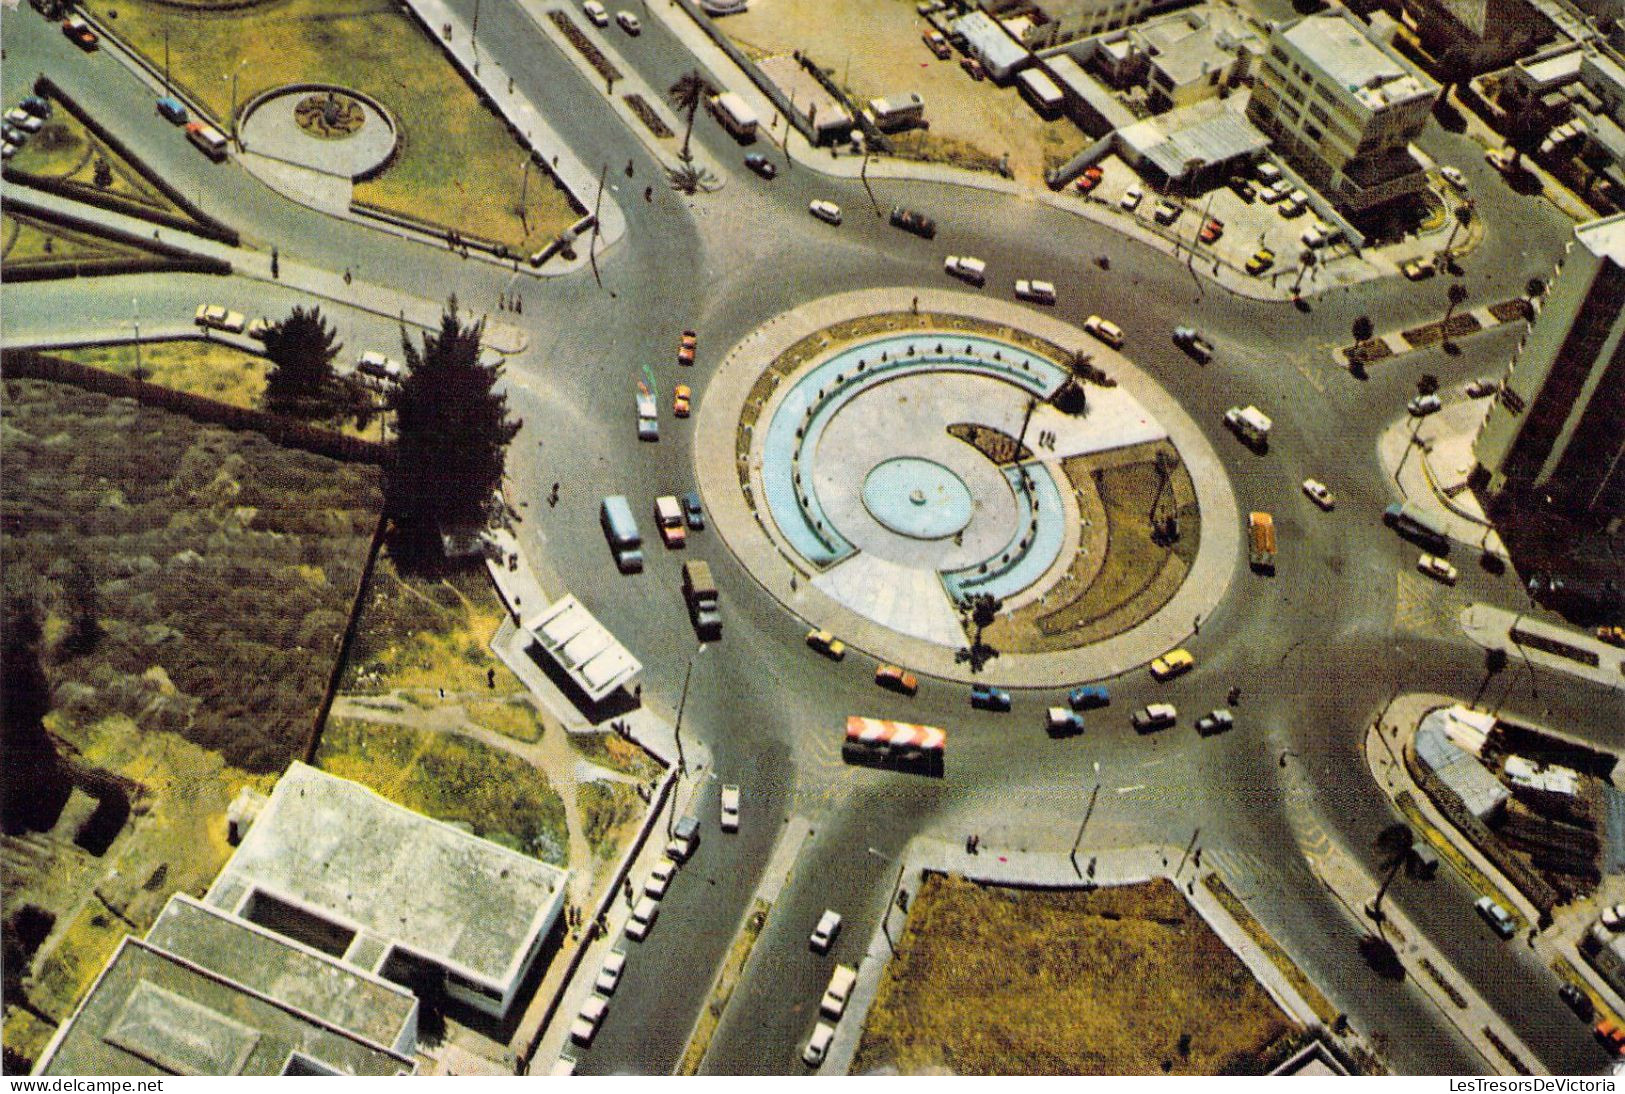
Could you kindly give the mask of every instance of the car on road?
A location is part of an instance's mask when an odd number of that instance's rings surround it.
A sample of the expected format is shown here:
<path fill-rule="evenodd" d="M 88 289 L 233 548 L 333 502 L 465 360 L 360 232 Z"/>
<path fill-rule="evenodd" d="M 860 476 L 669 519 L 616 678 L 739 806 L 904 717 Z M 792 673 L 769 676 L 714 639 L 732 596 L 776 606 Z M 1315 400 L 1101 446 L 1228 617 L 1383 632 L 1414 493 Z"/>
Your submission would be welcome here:
<path fill-rule="evenodd" d="M 1212 244 L 1218 241 L 1224 232 L 1225 224 L 1217 218 L 1209 218 L 1203 226 L 1199 234 L 1200 240 L 1205 243 Z"/>
<path fill-rule="evenodd" d="M 697 333 L 692 330 L 683 330 L 676 362 L 681 366 L 693 366 L 697 349 Z"/>
<path fill-rule="evenodd" d="M 1448 165 L 1440 167 L 1440 172 L 1449 184 L 1459 191 L 1465 193 L 1468 188 L 1466 177 L 1458 168 Z"/>
<path fill-rule="evenodd" d="M 613 950 L 605 957 L 595 981 L 595 989 L 607 997 L 614 994 L 623 973 L 628 955 L 622 950 Z"/>
<path fill-rule="evenodd" d="M 705 530 L 705 519 L 700 496 L 697 490 L 691 490 L 682 496 L 681 500 L 685 522 L 690 530 L 696 531 Z"/>
<path fill-rule="evenodd" d="M 579 1045 L 586 1046 L 591 1044 L 607 1012 L 609 1004 L 607 1000 L 595 994 L 589 997 L 583 1004 L 570 1028 L 570 1039 Z"/>
<path fill-rule="evenodd" d="M 245 329 L 245 333 L 248 337 L 264 342 L 272 324 L 265 317 L 257 317 L 249 321 Z"/>
<path fill-rule="evenodd" d="M 643 894 L 657 900 L 663 898 L 678 868 L 678 864 L 670 858 L 663 858 L 651 871 L 643 886 Z"/>
<path fill-rule="evenodd" d="M 82 17 L 74 16 L 61 21 L 62 33 L 82 49 L 88 51 L 93 51 L 99 48 L 99 38 Z"/>
<path fill-rule="evenodd" d="M 1171 226 L 1179 220 L 1183 211 L 1179 205 L 1167 199 L 1163 199 L 1158 202 L 1153 210 L 1153 217 L 1160 225 Z"/>
<path fill-rule="evenodd" d="M 840 931 L 842 924 L 841 914 L 826 908 L 809 937 L 810 948 L 816 953 L 823 954 L 829 951 Z"/>
<path fill-rule="evenodd" d="M 1150 664 L 1149 672 L 1156 681 L 1166 681 L 1191 670 L 1194 666 L 1194 658 L 1185 648 L 1176 648 L 1154 659 Z"/>
<path fill-rule="evenodd" d="M 809 212 L 812 216 L 829 224 L 839 226 L 842 222 L 842 214 L 839 204 L 823 199 L 815 199 L 809 203 Z"/>
<path fill-rule="evenodd" d="M 1214 351 L 1211 343 L 1194 327 L 1182 326 L 1175 328 L 1172 335 L 1174 343 L 1195 359 L 1204 364 L 1211 360 Z"/>
<path fill-rule="evenodd" d="M 948 59 L 951 55 L 951 49 L 947 39 L 937 30 L 928 30 L 922 33 L 922 40 L 933 55 L 939 59 Z"/>
<path fill-rule="evenodd" d="M 1062 707 L 1049 707 L 1046 712 L 1045 727 L 1048 734 L 1052 737 L 1072 736 L 1083 732 L 1085 728 L 1084 720 L 1080 714 Z"/>
<path fill-rule="evenodd" d="M 975 257 L 950 255 L 944 261 L 944 269 L 947 274 L 954 276 L 979 287 L 985 284 L 986 265 L 984 261 Z"/>
<path fill-rule="evenodd" d="M 1515 160 L 1516 152 L 1506 149 L 1488 149 L 1485 154 L 1485 160 L 1494 169 L 1504 174 L 1510 171 Z"/>
<path fill-rule="evenodd" d="M 37 132 L 44 124 L 41 118 L 17 106 L 4 114 L 5 122 L 22 131 L 31 134 Z"/>
<path fill-rule="evenodd" d="M 1268 271 L 1274 264 L 1276 257 L 1275 253 L 1267 248 L 1259 248 L 1246 264 L 1246 271 L 1256 276 Z"/>
<path fill-rule="evenodd" d="M 644 896 L 636 905 L 625 928 L 626 936 L 639 943 L 646 938 L 659 915 L 660 903 L 652 897 Z"/>
<path fill-rule="evenodd" d="M 1625 647 L 1625 627 L 1604 625 L 1597 628 L 1595 634 L 1598 640 L 1614 646 Z"/>
<path fill-rule="evenodd" d="M 1173 704 L 1163 703 L 1153 703 L 1134 712 L 1130 719 L 1135 730 L 1142 733 L 1175 725 L 1177 718 L 1177 709 Z"/>
<path fill-rule="evenodd" d="M 583 4 L 583 11 L 592 23 L 600 28 L 608 26 L 610 20 L 609 13 L 599 0 L 586 0 Z"/>
<path fill-rule="evenodd" d="M 1490 897 L 1484 896 L 1475 901 L 1474 908 L 1503 939 L 1510 939 L 1516 932 L 1516 923 L 1508 911 Z"/>
<path fill-rule="evenodd" d="M 1331 511 L 1335 506 L 1335 496 L 1325 484 L 1311 477 L 1302 483 L 1302 489 L 1305 495 L 1324 511 Z"/>
<path fill-rule="evenodd" d="M 673 404 L 673 412 L 676 418 L 689 418 L 691 409 L 691 389 L 689 385 L 679 384 L 674 387 Z"/>
<path fill-rule="evenodd" d="M 1500 385 L 1497 381 L 1491 378 L 1479 378 L 1468 383 L 1464 389 L 1464 393 L 1470 398 L 1480 398 L 1492 395 L 1497 391 Z"/>
<path fill-rule="evenodd" d="M 815 629 L 809 632 L 806 637 L 806 644 L 814 650 L 835 661 L 839 661 L 843 659 L 846 653 L 846 646 L 844 642 L 837 638 L 828 630 Z"/>
<path fill-rule="evenodd" d="M 1418 571 L 1447 585 L 1455 585 L 1458 579 L 1457 569 L 1449 562 L 1437 556 L 1430 554 L 1421 554 L 1416 564 Z"/>
<path fill-rule="evenodd" d="M 910 696 L 915 695 L 918 689 L 918 679 L 914 674 L 892 664 L 882 664 L 876 670 L 875 679 L 876 685 Z"/>
<path fill-rule="evenodd" d="M 829 1019 L 838 1021 L 843 1014 L 857 977 L 856 969 L 847 965 L 837 965 L 833 972 L 820 1002 L 820 1013 Z"/>
<path fill-rule="evenodd" d="M 1055 286 L 1051 282 L 1042 280 L 1019 279 L 1014 282 L 1014 294 L 1017 299 L 1040 304 L 1054 305 L 1057 299 Z"/>
<path fill-rule="evenodd" d="M 776 165 L 762 153 L 750 153 L 744 158 L 745 166 L 764 179 L 770 180 L 776 177 L 777 171 Z"/>
<path fill-rule="evenodd" d="M 1072 689 L 1068 694 L 1068 702 L 1072 709 L 1080 711 L 1102 707 L 1109 705 L 1110 701 L 1109 691 L 1106 687 L 1099 685 L 1084 685 Z"/>
<path fill-rule="evenodd" d="M 1408 279 L 1414 281 L 1424 280 L 1433 276 L 1436 271 L 1434 260 L 1430 258 L 1417 258 L 1404 263 L 1401 267 L 1402 274 Z"/>
<path fill-rule="evenodd" d="M 816 1025 L 802 1053 L 802 1060 L 810 1067 L 817 1068 L 823 1063 L 835 1033 L 834 1027 L 827 1023 L 820 1021 Z"/>
<path fill-rule="evenodd" d="M 1084 327 L 1085 331 L 1115 349 L 1120 349 L 1124 343 L 1124 334 L 1116 324 L 1097 315 L 1091 315 L 1085 320 Z"/>
<path fill-rule="evenodd" d="M 970 703 L 973 708 L 1002 712 L 1010 712 L 1012 705 L 1011 695 L 1007 690 L 989 685 L 973 685 L 970 694 Z"/>
<path fill-rule="evenodd" d="M 214 329 L 229 333 L 243 333 L 246 320 L 242 314 L 217 305 L 199 305 L 195 315 L 195 323 L 207 329 Z"/>
<path fill-rule="evenodd" d="M 632 37 L 641 34 L 641 22 L 632 12 L 622 10 L 616 13 L 616 21 L 623 31 Z"/>
<path fill-rule="evenodd" d="M 723 785 L 720 800 L 720 826 L 723 832 L 738 832 L 740 825 L 740 807 L 741 791 L 738 785 Z"/>
<path fill-rule="evenodd" d="M 1563 1002 L 1581 1018 L 1588 1021 L 1593 1018 L 1595 1011 L 1594 1005 L 1588 995 L 1576 985 L 1572 983 L 1566 983 L 1559 989 L 1559 995 Z"/>
<path fill-rule="evenodd" d="M 1131 211 L 1137 209 L 1144 197 L 1144 193 L 1141 187 L 1137 185 L 1131 185 L 1124 193 L 1118 203 L 1122 209 Z"/>
<path fill-rule="evenodd" d="M 156 99 L 156 111 L 158 115 L 176 125 L 184 125 L 190 120 L 189 113 L 185 105 L 175 98 L 166 96 Z"/>
<path fill-rule="evenodd" d="M 1433 394 L 1414 396 L 1407 404 L 1407 410 L 1412 416 L 1423 417 L 1441 410 L 1442 402 L 1437 394 Z"/>
<path fill-rule="evenodd" d="M 1228 709 L 1219 708 L 1211 711 L 1197 720 L 1196 725 L 1197 732 L 1202 736 L 1214 735 L 1228 731 L 1233 727 L 1234 721 L 1232 713 Z"/>
<path fill-rule="evenodd" d="M 890 212 L 889 221 L 894 226 L 927 239 L 934 238 L 937 229 L 933 219 L 917 211 L 895 204 Z"/>

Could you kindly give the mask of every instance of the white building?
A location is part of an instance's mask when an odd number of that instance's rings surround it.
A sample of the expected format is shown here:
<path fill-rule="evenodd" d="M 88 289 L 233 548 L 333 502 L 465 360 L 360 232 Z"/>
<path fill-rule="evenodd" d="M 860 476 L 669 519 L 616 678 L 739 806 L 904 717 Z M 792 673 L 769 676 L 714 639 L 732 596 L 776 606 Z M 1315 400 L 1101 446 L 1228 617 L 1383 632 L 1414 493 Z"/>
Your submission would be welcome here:
<path fill-rule="evenodd" d="M 1014 74 L 1031 61 L 1029 49 L 1010 34 L 1000 22 L 981 11 L 973 11 L 951 23 L 951 29 L 965 38 L 967 51 L 981 62 L 991 79 L 1002 85 L 1008 82 Z"/>

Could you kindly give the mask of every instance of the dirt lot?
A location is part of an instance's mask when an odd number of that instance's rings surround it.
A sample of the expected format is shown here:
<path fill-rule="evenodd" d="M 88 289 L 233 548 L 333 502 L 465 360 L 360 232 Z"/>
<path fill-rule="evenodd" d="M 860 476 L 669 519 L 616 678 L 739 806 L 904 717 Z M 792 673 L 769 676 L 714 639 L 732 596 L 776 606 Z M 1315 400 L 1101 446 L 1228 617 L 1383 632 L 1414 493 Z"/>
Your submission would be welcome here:
<path fill-rule="evenodd" d="M 831 72 L 856 102 L 917 91 L 924 97 L 930 130 L 900 136 L 896 142 L 901 155 L 988 169 L 1008 152 L 1012 172 L 1023 181 L 1041 182 L 1046 162 L 1063 162 L 1088 144 L 1087 138 L 1069 120 L 1046 121 L 1037 115 L 1013 87 L 1000 89 L 987 81 L 975 82 L 958 67 L 958 55 L 939 61 L 920 40 L 928 24 L 916 14 L 913 0 L 830 0 L 815 4 L 786 0 L 755 0 L 745 13 L 720 20 L 718 26 L 755 56 L 802 51 Z"/>
<path fill-rule="evenodd" d="M 1206 1075 L 1255 1073 L 1271 1046 L 1298 1032 L 1254 978 L 1169 882 L 1164 881 L 1092 891 L 1019 891 L 932 874 L 914 897 L 897 958 L 889 965 L 866 1023 L 853 1072 L 897 1069 L 901 1073 Z"/>

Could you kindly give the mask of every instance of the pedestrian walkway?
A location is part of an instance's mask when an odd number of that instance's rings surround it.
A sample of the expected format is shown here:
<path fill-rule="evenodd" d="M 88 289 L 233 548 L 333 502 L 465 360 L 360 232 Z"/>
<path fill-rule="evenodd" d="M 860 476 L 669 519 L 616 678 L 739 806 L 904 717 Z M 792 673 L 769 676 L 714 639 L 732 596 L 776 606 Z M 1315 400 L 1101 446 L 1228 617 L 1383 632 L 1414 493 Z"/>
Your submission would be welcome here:
<path fill-rule="evenodd" d="M 1460 620 L 1463 631 L 1479 646 L 1502 649 L 1512 661 L 1527 660 L 1543 668 L 1573 676 L 1620 691 L 1625 691 L 1625 649 L 1605 643 L 1584 632 L 1546 622 L 1526 612 L 1516 612 L 1482 603 L 1473 603 L 1463 610 Z M 1565 656 L 1552 651 L 1558 647 L 1580 656 Z M 1510 633 L 1515 629 L 1524 637 L 1521 641 Z M 1594 666 L 1578 657 L 1595 658 Z"/>
<path fill-rule="evenodd" d="M 1506 546 L 1490 524 L 1476 498 L 1465 486 L 1473 461 L 1471 446 L 1488 406 L 1486 401 L 1452 398 L 1440 412 L 1422 418 L 1407 416 L 1395 418 L 1377 439 L 1378 456 L 1386 474 L 1395 484 L 1402 499 L 1416 505 L 1443 525 L 1450 539 L 1506 561 Z"/>
<path fill-rule="evenodd" d="M 1432 348 L 1437 345 L 1438 341 L 1413 344 L 1406 338 L 1403 329 L 1373 334 L 1372 339 L 1383 343 L 1388 351 L 1388 355 L 1366 362 L 1366 366 L 1391 364 L 1399 356 Z M 1526 322 L 1525 316 L 1520 316 L 1503 319 L 1496 316 L 1489 305 L 1459 309 L 1455 314 L 1468 316 L 1475 320 L 1477 327 L 1467 334 L 1454 336 L 1448 341 L 1459 342 L 1466 338 L 1493 330 L 1507 323 Z M 1348 355 L 1349 346 L 1338 346 L 1332 350 L 1333 360 L 1340 368 L 1353 368 Z"/>

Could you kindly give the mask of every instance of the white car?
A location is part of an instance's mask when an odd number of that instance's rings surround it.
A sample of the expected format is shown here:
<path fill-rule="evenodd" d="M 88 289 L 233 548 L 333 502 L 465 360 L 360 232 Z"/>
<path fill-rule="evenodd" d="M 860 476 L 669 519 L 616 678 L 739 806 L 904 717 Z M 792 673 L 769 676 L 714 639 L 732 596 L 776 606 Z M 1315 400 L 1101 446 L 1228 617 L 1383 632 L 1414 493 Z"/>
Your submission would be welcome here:
<path fill-rule="evenodd" d="M 1019 279 L 1015 282 L 1014 295 L 1019 299 L 1041 304 L 1054 305 L 1057 299 L 1055 286 L 1051 282 L 1040 280 Z"/>
<path fill-rule="evenodd" d="M 974 257 L 949 255 L 945 260 L 944 265 L 945 272 L 980 287 L 985 283 L 986 263 L 982 260 Z"/>
<path fill-rule="evenodd" d="M 1453 187 L 1462 192 L 1467 192 L 1467 181 L 1463 173 L 1455 167 L 1446 165 L 1440 168 L 1440 173 Z"/>
<path fill-rule="evenodd" d="M 616 989 L 623 973 L 627 960 L 627 955 L 624 951 L 616 950 L 606 956 L 595 982 L 595 989 L 607 996 L 612 995 Z"/>
<path fill-rule="evenodd" d="M 645 895 L 657 900 L 663 898 L 677 869 L 677 863 L 669 858 L 663 858 L 652 870 L 642 889 Z"/>
<path fill-rule="evenodd" d="M 246 321 L 242 314 L 217 305 L 199 305 L 194 319 L 197 324 L 206 328 L 215 329 L 230 333 L 243 333 Z"/>
<path fill-rule="evenodd" d="M 832 910 L 825 910 L 810 937 L 810 946 L 813 951 L 822 954 L 828 952 L 841 928 L 842 918 L 839 913 Z"/>
<path fill-rule="evenodd" d="M 1414 396 L 1407 404 L 1407 410 L 1412 416 L 1423 417 L 1441 410 L 1442 402 L 1437 394 Z"/>
<path fill-rule="evenodd" d="M 638 36 L 641 32 L 641 22 L 632 12 L 622 10 L 616 14 L 616 22 L 629 36 Z"/>
<path fill-rule="evenodd" d="M 609 23 L 610 17 L 604 6 L 597 0 L 584 0 L 583 10 L 591 22 L 598 27 L 606 27 Z"/>
<path fill-rule="evenodd" d="M 1517 925 L 1508 911 L 1490 897 L 1484 896 L 1475 901 L 1475 908 L 1479 913 L 1504 940 L 1510 938 L 1516 933 Z"/>
<path fill-rule="evenodd" d="M 843 1014 L 857 977 L 856 969 L 847 965 L 838 965 L 833 972 L 820 1004 L 820 1014 L 837 1022 Z"/>
<path fill-rule="evenodd" d="M 376 351 L 366 351 L 357 360 L 356 371 L 364 376 L 374 380 L 386 383 L 399 383 L 403 374 L 403 368 L 401 364 Z"/>
<path fill-rule="evenodd" d="M 1458 571 L 1451 563 L 1437 556 L 1429 554 L 1424 554 L 1419 557 L 1416 565 L 1418 570 L 1425 575 L 1433 578 L 1447 585 L 1455 585 L 1458 579 Z"/>
<path fill-rule="evenodd" d="M 802 1054 L 803 1061 L 810 1067 L 817 1068 L 823 1063 L 835 1032 L 834 1027 L 824 1022 L 818 1022 Z"/>
<path fill-rule="evenodd" d="M 1322 509 L 1328 511 L 1332 510 L 1335 505 L 1335 496 L 1325 484 L 1311 477 L 1302 483 L 1302 489 L 1306 496 Z"/>
<path fill-rule="evenodd" d="M 740 787 L 736 785 L 726 785 L 722 788 L 720 808 L 720 824 L 723 831 L 728 832 L 737 832 L 740 825 Z"/>
<path fill-rule="evenodd" d="M 590 1045 L 596 1034 L 608 1010 L 608 1001 L 594 994 L 585 1001 L 570 1029 L 571 1040 L 583 1046 Z"/>
<path fill-rule="evenodd" d="M 1300 241 L 1306 246 L 1312 248 L 1319 248 L 1330 244 L 1335 237 L 1334 229 L 1322 223 L 1317 223 L 1304 231 L 1300 237 Z"/>
<path fill-rule="evenodd" d="M 655 899 L 645 896 L 636 906 L 625 928 L 626 936 L 635 941 L 643 942 L 658 917 L 660 905 Z"/>
<path fill-rule="evenodd" d="M 809 207 L 809 213 L 816 218 L 832 225 L 840 225 L 842 221 L 842 213 L 840 207 L 832 201 L 817 199 L 810 202 Z"/>
<path fill-rule="evenodd" d="M 1132 185 L 1124 193 L 1119 203 L 1122 209 L 1131 211 L 1137 209 L 1144 197 L 1144 193 L 1141 187 L 1137 185 Z"/>
<path fill-rule="evenodd" d="M 1121 348 L 1124 342 L 1123 332 L 1113 323 L 1097 315 L 1090 315 L 1084 324 L 1085 331 L 1115 349 Z"/>
<path fill-rule="evenodd" d="M 4 116 L 5 122 L 27 133 L 37 132 L 43 126 L 43 120 L 18 107 L 7 112 Z"/>
<path fill-rule="evenodd" d="M 1600 923 L 1610 931 L 1617 932 L 1625 930 L 1625 904 L 1614 904 L 1604 909 L 1600 916 Z"/>

